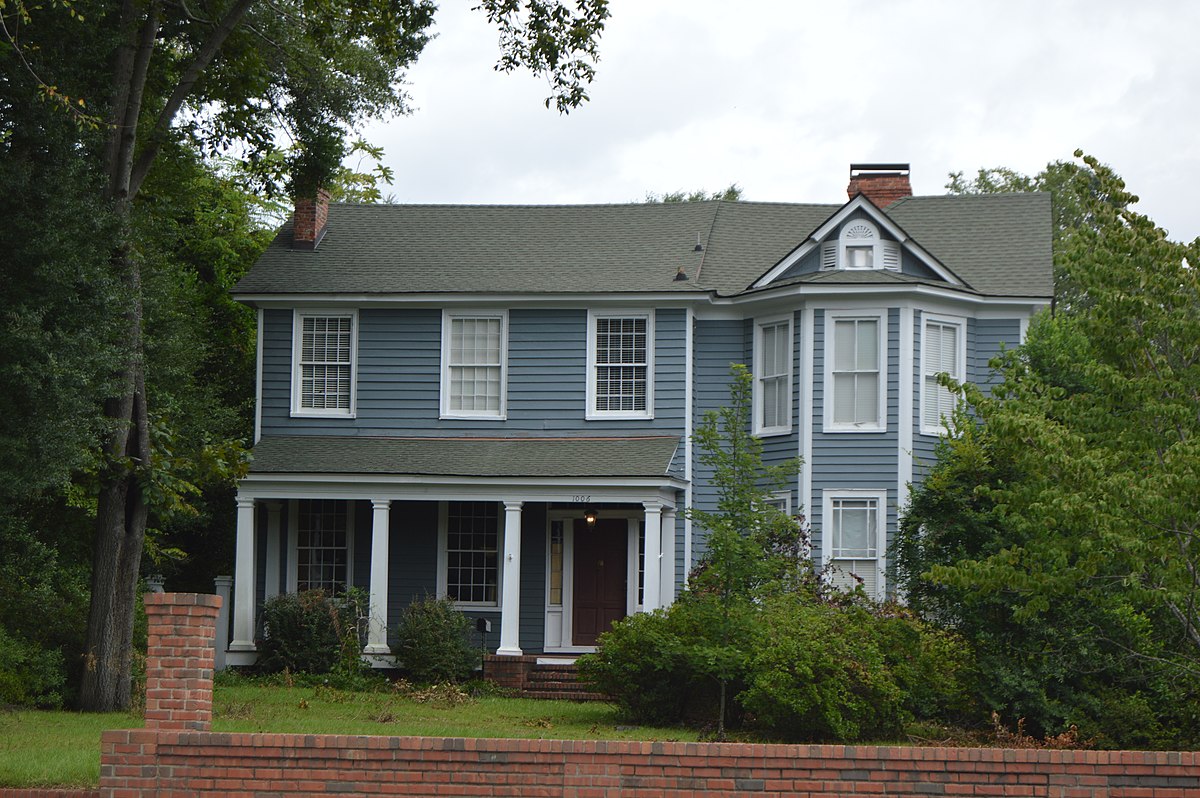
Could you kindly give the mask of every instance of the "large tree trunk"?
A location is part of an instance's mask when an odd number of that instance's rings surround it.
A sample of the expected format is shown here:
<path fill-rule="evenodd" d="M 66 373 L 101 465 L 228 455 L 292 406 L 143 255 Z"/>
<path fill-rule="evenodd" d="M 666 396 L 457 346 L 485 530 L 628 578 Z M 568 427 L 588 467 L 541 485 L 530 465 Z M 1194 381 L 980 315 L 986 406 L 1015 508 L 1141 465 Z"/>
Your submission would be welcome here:
<path fill-rule="evenodd" d="M 148 511 L 139 481 L 139 470 L 149 465 L 150 446 L 144 371 L 142 283 L 140 264 L 133 247 L 130 182 L 143 94 L 159 23 L 158 0 L 153 0 L 143 14 L 133 0 L 124 0 L 121 21 L 125 41 L 115 55 L 109 139 L 105 154 L 107 176 L 106 197 L 112 206 L 117 232 L 110 266 L 121 280 L 127 302 L 124 364 L 119 378 L 120 393 L 105 402 L 105 415 L 111 426 L 104 448 L 93 551 L 90 604 L 80 706 L 87 711 L 127 710 L 131 703 L 132 641 L 138 582 Z"/>

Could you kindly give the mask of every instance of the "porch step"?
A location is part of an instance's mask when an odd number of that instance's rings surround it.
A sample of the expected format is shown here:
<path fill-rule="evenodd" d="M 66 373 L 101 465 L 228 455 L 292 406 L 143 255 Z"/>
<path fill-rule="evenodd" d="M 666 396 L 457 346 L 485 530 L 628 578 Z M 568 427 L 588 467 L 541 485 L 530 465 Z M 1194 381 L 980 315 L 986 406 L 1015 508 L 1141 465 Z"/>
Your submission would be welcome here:
<path fill-rule="evenodd" d="M 587 701 L 602 701 L 608 698 L 602 694 L 589 691 L 578 681 L 578 669 L 573 661 L 557 659 L 551 662 L 537 662 L 531 668 L 523 693 L 526 697 L 560 700 Z"/>

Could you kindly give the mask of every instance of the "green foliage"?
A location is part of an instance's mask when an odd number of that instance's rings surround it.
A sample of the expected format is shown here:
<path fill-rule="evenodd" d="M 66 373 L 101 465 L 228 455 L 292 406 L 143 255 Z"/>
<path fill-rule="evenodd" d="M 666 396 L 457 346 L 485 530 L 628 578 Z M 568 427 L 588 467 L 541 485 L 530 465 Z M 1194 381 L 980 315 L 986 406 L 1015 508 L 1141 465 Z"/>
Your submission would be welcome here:
<path fill-rule="evenodd" d="M 1075 722 L 1085 737 L 1099 735 L 1103 744 L 1138 744 L 1153 738 L 1197 739 L 1195 678 L 1200 674 L 1200 552 L 1197 520 L 1200 516 L 1200 416 L 1200 281 L 1192 264 L 1200 263 L 1200 243 L 1174 244 L 1150 220 L 1128 209 L 1136 201 L 1112 170 L 1089 157 L 1078 170 L 1092 188 L 1081 195 L 1082 224 L 1061 251 L 1061 262 L 1079 300 L 1031 325 L 1026 346 L 996 362 L 1004 381 L 989 395 L 967 388 L 971 416 L 957 419 L 956 439 L 943 444 L 939 463 L 914 499 L 902 526 L 898 550 L 901 583 L 915 608 L 960 630 L 975 646 L 982 671 L 992 677 L 978 688 L 983 700 L 1012 716 L 1025 715 L 1037 733 L 1054 733 Z M 1176 708 L 1171 726 L 1147 722 L 1146 704 Z"/>
<path fill-rule="evenodd" d="M 691 191 L 680 190 L 658 194 L 648 191 L 643 201 L 652 204 L 662 203 L 666 204 L 720 200 L 733 202 L 740 201 L 743 196 L 743 189 L 736 183 L 732 183 L 723 190 L 708 192 L 702 189 Z"/>
<path fill-rule="evenodd" d="M 65 670 L 61 651 L 46 649 L 11 636 L 0 625 L 0 704 L 23 705 L 54 708 L 61 705 L 65 678 Z"/>
<path fill-rule="evenodd" d="M 457 610 L 451 600 L 426 597 L 412 602 L 405 610 L 396 631 L 396 642 L 392 649 L 401 666 L 417 684 L 427 684 L 465 681 L 479 663 L 480 652 L 471 644 L 472 623 L 469 618 Z"/>
<path fill-rule="evenodd" d="M 913 718 L 946 717 L 952 709 L 961 708 L 966 695 L 958 681 L 967 657 L 961 645 L 893 608 L 855 601 L 822 602 L 801 600 L 790 596 L 774 598 L 761 614 L 757 624 L 746 678 L 747 687 L 738 698 L 758 724 L 790 739 L 847 740 L 895 738 Z"/>
<path fill-rule="evenodd" d="M 365 595 L 360 589 L 351 589 L 343 596 L 332 597 L 320 590 L 274 596 L 265 602 L 262 611 L 262 634 L 258 644 L 260 654 L 257 667 L 268 673 L 283 671 L 311 674 L 358 674 L 363 668 L 360 656 L 368 611 Z"/>

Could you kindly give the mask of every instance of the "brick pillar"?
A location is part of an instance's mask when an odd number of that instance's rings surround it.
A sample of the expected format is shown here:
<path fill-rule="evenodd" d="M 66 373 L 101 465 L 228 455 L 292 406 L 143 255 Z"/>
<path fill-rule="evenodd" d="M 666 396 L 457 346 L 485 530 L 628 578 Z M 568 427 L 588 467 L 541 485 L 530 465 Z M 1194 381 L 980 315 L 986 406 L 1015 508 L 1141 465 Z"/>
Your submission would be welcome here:
<path fill-rule="evenodd" d="M 147 676 L 145 717 L 147 729 L 208 731 L 211 727 L 215 636 L 221 598 L 215 595 L 176 593 L 159 593 L 145 595 L 148 630 Z"/>

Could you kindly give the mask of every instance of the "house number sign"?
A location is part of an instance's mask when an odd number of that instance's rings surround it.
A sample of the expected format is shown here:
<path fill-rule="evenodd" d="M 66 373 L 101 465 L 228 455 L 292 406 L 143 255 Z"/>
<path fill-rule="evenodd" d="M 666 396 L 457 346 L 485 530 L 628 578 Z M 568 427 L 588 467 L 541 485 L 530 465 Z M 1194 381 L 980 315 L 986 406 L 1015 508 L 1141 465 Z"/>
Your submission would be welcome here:
<path fill-rule="evenodd" d="M 588 503 L 592 501 L 592 496 L 589 494 L 576 494 L 572 496 L 571 501 L 574 503 Z"/>

